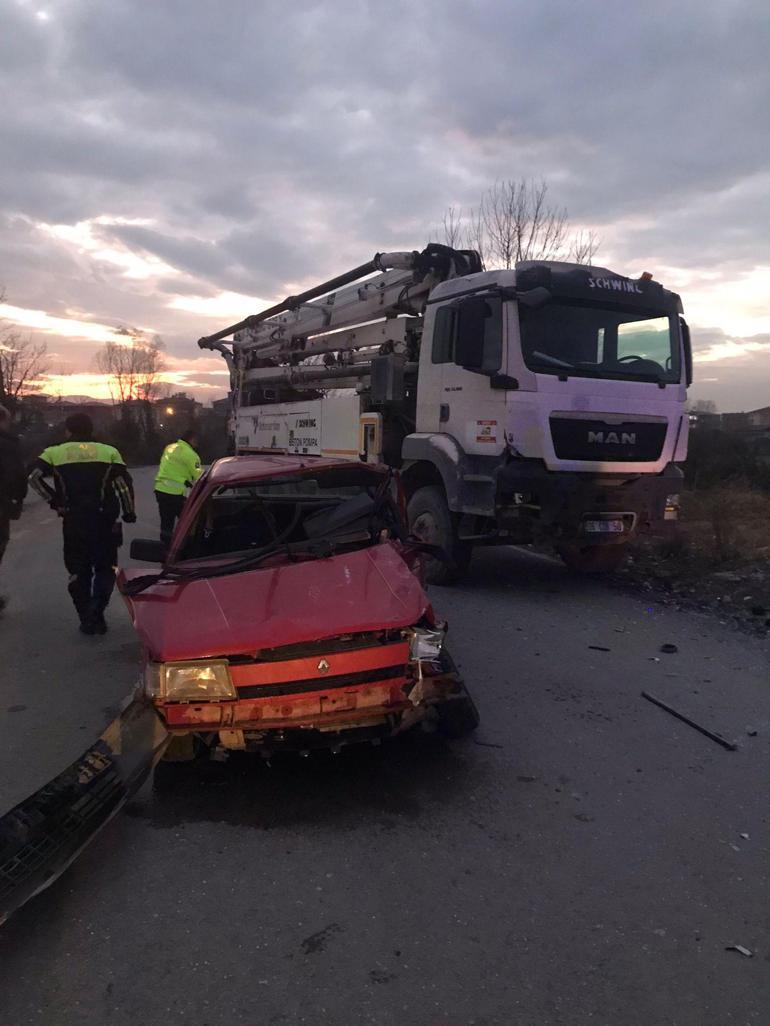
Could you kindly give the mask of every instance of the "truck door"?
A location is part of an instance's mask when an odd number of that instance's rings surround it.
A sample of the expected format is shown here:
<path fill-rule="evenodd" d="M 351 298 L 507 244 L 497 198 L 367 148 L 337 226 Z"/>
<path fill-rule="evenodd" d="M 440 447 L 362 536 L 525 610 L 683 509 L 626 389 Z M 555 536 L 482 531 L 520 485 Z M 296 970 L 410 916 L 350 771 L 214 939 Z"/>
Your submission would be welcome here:
<path fill-rule="evenodd" d="M 506 331 L 507 307 L 499 296 L 489 295 L 469 296 L 453 306 L 447 305 L 437 311 L 433 358 L 441 364 L 440 431 L 452 435 L 467 454 L 497 456 L 504 450 L 506 390 L 492 387 L 507 371 Z"/>

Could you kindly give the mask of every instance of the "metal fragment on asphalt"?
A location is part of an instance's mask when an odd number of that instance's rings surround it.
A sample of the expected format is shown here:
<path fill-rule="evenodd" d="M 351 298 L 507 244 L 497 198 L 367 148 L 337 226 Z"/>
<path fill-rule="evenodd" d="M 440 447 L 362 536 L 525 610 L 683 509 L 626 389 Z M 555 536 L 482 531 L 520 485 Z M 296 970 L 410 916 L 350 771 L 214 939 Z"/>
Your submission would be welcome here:
<path fill-rule="evenodd" d="M 737 751 L 738 746 L 729 741 L 719 734 L 704 727 L 666 703 L 647 692 L 642 691 L 641 696 L 683 722 L 729 751 Z"/>
<path fill-rule="evenodd" d="M 753 952 L 745 947 L 741 945 L 730 945 L 725 948 L 726 951 L 735 951 L 739 953 L 745 957 L 753 957 Z"/>

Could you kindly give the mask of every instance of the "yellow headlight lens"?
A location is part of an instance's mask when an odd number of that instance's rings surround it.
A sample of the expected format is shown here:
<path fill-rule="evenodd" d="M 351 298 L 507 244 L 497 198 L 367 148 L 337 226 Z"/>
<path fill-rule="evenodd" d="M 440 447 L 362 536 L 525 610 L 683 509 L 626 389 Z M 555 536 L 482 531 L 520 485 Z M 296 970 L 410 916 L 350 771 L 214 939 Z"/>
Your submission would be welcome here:
<path fill-rule="evenodd" d="M 211 661 L 194 661 L 162 664 L 160 668 L 160 696 L 168 701 L 191 702 L 231 699 L 237 697 L 231 678 L 227 660 L 213 660 Z"/>

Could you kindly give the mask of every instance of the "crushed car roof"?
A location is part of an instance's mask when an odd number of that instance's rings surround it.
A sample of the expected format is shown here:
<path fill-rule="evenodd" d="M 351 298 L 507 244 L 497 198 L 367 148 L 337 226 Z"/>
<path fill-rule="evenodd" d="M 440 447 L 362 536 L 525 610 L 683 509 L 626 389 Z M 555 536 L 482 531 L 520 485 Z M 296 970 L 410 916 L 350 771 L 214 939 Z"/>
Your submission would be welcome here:
<path fill-rule="evenodd" d="M 323 470 L 356 466 L 364 466 L 374 472 L 384 472 L 384 468 L 377 465 L 360 463 L 347 459 L 316 456 L 285 454 L 252 454 L 224 458 L 214 463 L 209 471 L 208 480 L 218 484 L 236 483 L 241 481 L 304 470 Z"/>

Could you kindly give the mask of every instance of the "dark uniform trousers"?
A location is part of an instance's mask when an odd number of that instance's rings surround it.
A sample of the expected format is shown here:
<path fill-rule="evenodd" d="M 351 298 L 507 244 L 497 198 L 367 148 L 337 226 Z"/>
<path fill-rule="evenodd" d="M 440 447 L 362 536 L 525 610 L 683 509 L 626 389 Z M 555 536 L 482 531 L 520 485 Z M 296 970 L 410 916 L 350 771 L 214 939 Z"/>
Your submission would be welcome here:
<path fill-rule="evenodd" d="M 63 519 L 64 564 L 70 576 L 69 591 L 79 616 L 83 619 L 103 613 L 109 602 L 114 586 L 119 547 L 122 542 L 122 528 L 119 522 L 105 515 L 99 509 L 81 510 L 66 513 Z"/>
<path fill-rule="evenodd" d="M 169 545 L 176 522 L 182 511 L 186 500 L 185 495 L 173 495 L 155 490 L 155 494 L 158 504 L 160 519 L 160 536 L 162 543 Z"/>

